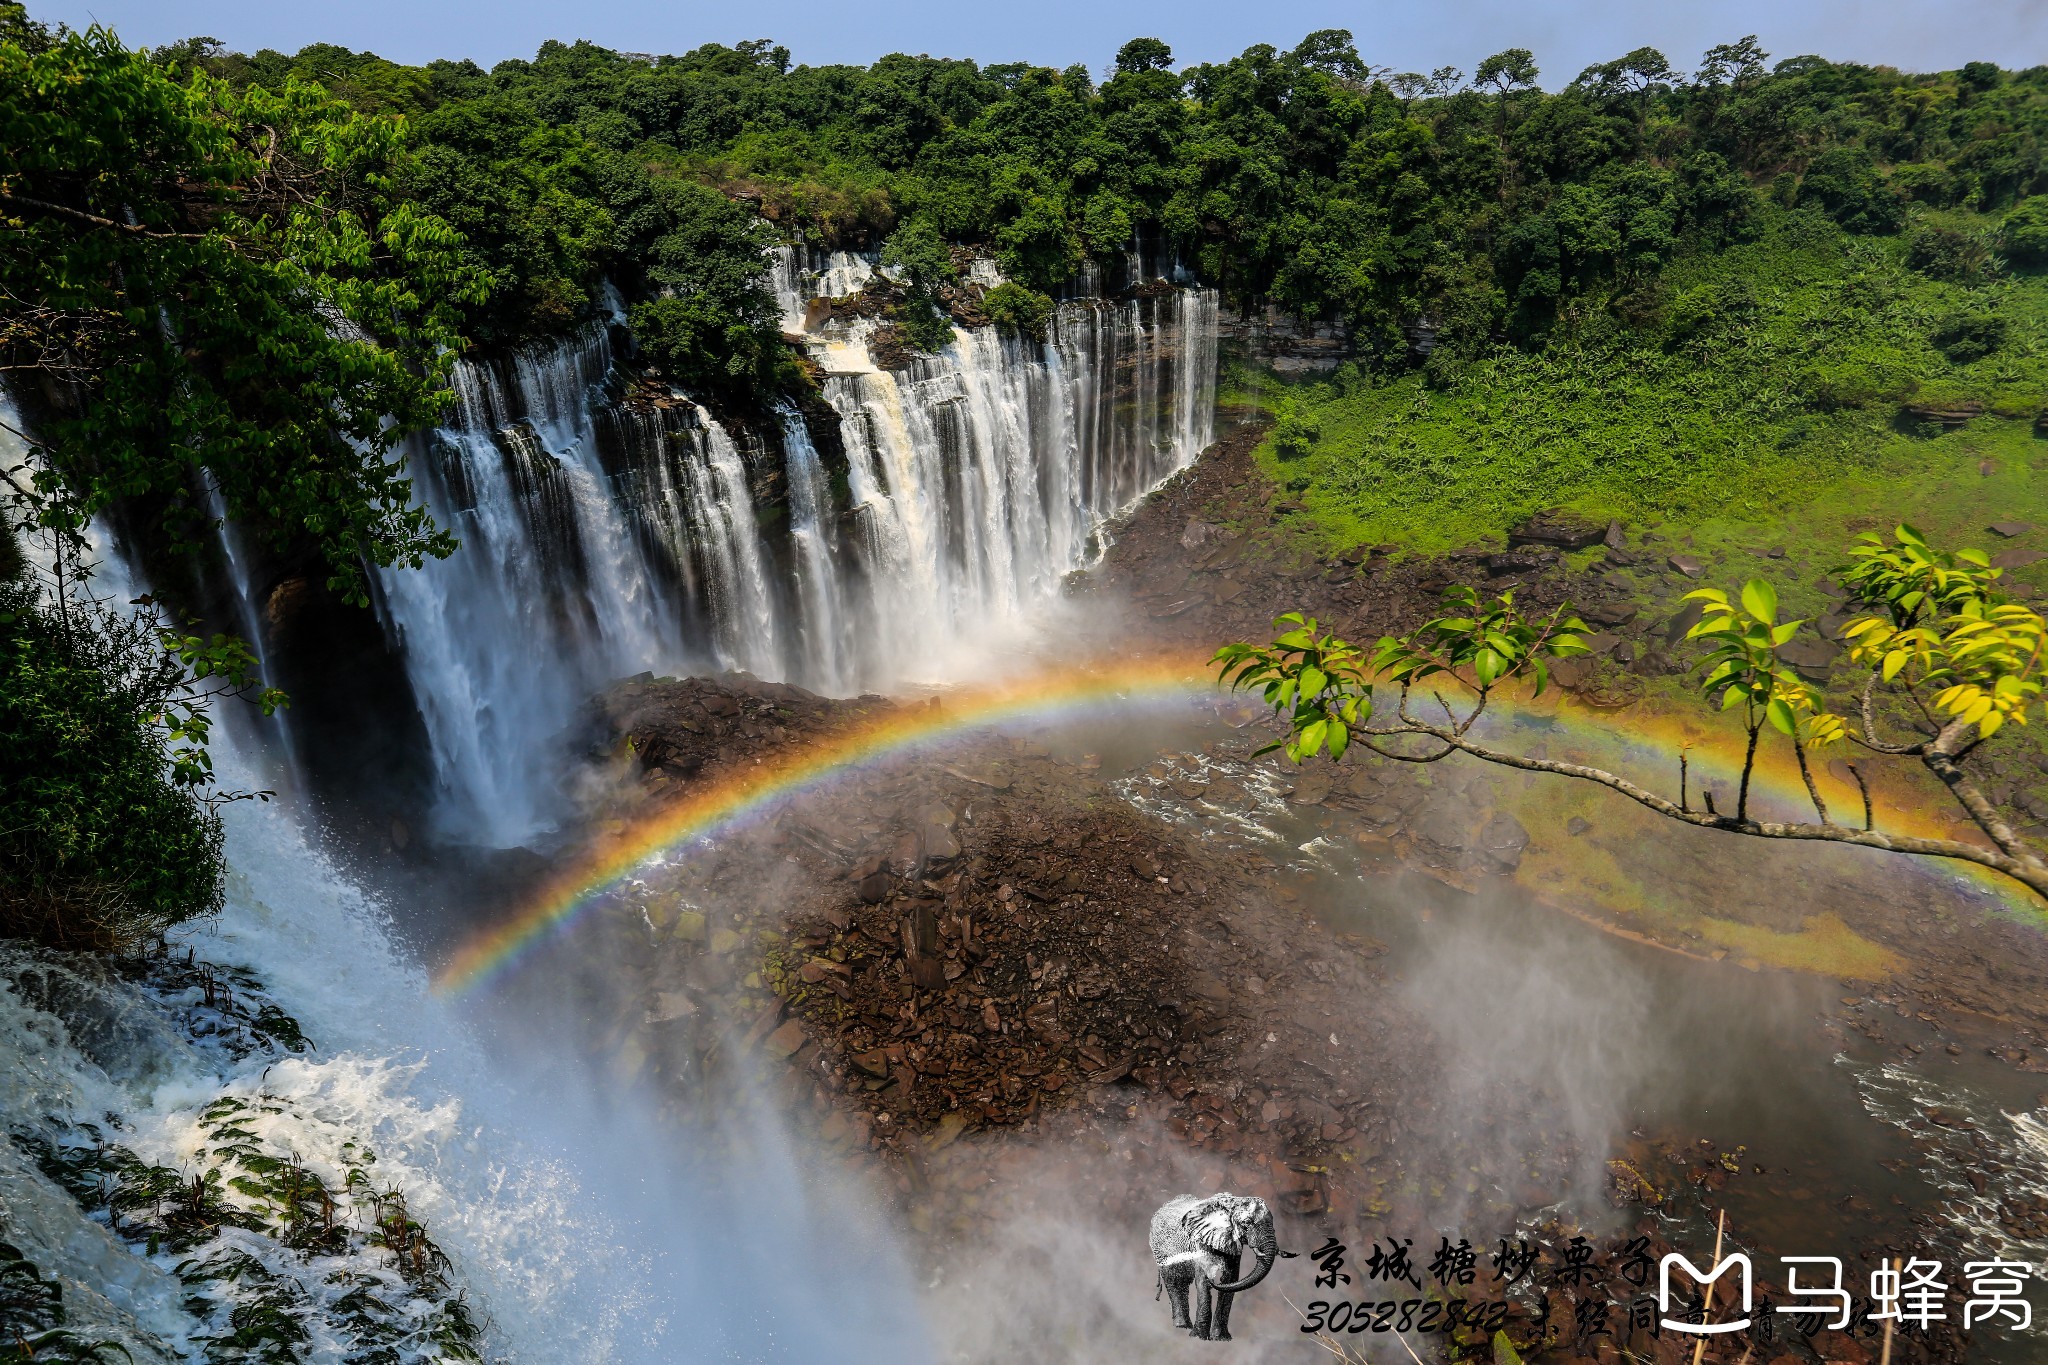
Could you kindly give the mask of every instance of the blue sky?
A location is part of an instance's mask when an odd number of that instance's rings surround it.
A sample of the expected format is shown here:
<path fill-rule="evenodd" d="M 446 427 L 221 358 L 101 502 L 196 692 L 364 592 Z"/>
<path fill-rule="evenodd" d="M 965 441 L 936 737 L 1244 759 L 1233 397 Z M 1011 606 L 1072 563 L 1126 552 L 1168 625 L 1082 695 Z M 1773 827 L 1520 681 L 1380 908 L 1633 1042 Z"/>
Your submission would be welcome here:
<path fill-rule="evenodd" d="M 679 52 L 705 42 L 768 37 L 789 47 L 798 63 L 867 62 L 890 51 L 1104 68 L 1122 40 L 1142 34 L 1166 39 L 1182 63 L 1227 57 L 1258 41 L 1291 47 L 1303 33 L 1328 26 L 1351 29 L 1366 60 L 1404 71 L 1452 64 L 1468 71 L 1481 57 L 1509 46 L 1530 47 L 1553 89 L 1589 64 L 1647 43 L 1687 69 L 1706 46 L 1755 32 L 1774 59 L 1804 53 L 1925 70 L 1947 69 L 1976 58 L 2015 68 L 2048 63 L 2048 0 L 1727 0 L 1723 3 L 1644 0 L 1412 0 L 1399 4 L 1324 3 L 1312 0 L 1160 4 L 1121 0 L 947 0 L 946 4 L 789 0 L 763 5 L 675 0 L 608 0 L 595 5 L 536 0 L 346 0 L 339 4 L 284 0 L 28 0 L 31 11 L 44 20 L 110 24 L 130 45 L 152 45 L 195 34 L 213 35 L 236 48 L 294 50 L 312 41 L 332 41 L 406 62 L 465 56 L 484 64 L 532 53 L 544 38 L 585 38 L 626 51 Z"/>

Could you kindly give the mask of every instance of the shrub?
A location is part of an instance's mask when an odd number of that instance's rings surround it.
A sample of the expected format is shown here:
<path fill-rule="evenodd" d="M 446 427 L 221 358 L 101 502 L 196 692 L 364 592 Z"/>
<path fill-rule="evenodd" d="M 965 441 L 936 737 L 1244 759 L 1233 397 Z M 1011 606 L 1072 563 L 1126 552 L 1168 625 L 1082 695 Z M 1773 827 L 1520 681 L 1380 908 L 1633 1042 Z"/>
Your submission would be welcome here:
<path fill-rule="evenodd" d="M 1857 233 L 1874 234 L 1895 232 L 1904 219 L 1904 203 L 1897 191 L 1882 178 L 1869 151 L 1859 147 L 1835 147 L 1816 157 L 1801 181 L 1798 194 L 1800 204 L 1816 204 L 1846 230 Z"/>
<path fill-rule="evenodd" d="M 1051 298 L 1016 282 L 1005 282 L 990 290 L 983 300 L 983 307 L 989 318 L 999 329 L 1025 336 L 1038 341 L 1044 341 L 1053 306 Z"/>
<path fill-rule="evenodd" d="M 2008 258 L 2016 264 L 2031 266 L 2048 265 L 2048 194 L 2023 199 L 2006 217 L 2001 226 L 2001 244 Z"/>
<path fill-rule="evenodd" d="M 19 578 L 0 585 L 0 932 L 71 949 L 104 949 L 135 945 L 178 923 L 218 910 L 222 893 L 222 833 L 217 814 L 192 786 L 173 783 L 174 759 L 169 738 L 156 719 L 185 692 L 186 675 L 149 624 L 75 606 L 62 615 L 41 601 L 35 584 Z"/>
<path fill-rule="evenodd" d="M 908 341 L 919 350 L 935 353 L 953 339 L 953 327 L 938 291 L 958 280 L 947 245 L 928 218 L 918 218 L 904 224 L 882 245 L 881 264 L 903 274 L 904 292 L 891 311 L 891 318 L 899 325 Z"/>
<path fill-rule="evenodd" d="M 1953 363 L 1965 364 L 1982 358 L 1996 351 L 2006 340 L 2009 325 L 2006 318 L 1993 314 L 1959 309 L 1943 317 L 1930 334 L 1930 342 Z"/>
<path fill-rule="evenodd" d="M 1297 459 L 1309 454 L 1321 435 L 1320 421 L 1315 415 L 1303 412 L 1296 402 L 1290 398 L 1282 407 L 1273 437 L 1275 449 L 1280 458 L 1287 460 Z"/>
<path fill-rule="evenodd" d="M 1730 277 L 1704 283 L 1682 291 L 1673 298 L 1665 314 L 1667 333 L 1673 343 L 1708 337 L 1729 329 L 1738 328 L 1753 319 L 1758 309 L 1754 295 L 1743 280 Z"/>
<path fill-rule="evenodd" d="M 1915 230 L 1908 240 L 1907 263 L 1909 267 L 1932 278 L 1960 282 L 1976 279 L 1987 271 L 1991 258 L 1989 246 L 1979 234 L 1933 224 L 1925 224 Z"/>

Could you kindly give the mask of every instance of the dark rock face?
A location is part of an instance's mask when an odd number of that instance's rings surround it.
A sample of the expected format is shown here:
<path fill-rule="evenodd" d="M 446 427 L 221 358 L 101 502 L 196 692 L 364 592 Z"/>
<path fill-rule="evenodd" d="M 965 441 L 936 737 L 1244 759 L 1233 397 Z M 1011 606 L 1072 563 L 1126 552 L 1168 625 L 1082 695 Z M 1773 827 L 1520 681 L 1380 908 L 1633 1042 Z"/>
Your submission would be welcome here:
<path fill-rule="evenodd" d="M 1489 575 L 1498 576 L 1539 572 L 1556 562 L 1557 556 L 1555 549 L 1525 547 L 1511 549 L 1503 553 L 1488 555 L 1483 562 Z"/>
<path fill-rule="evenodd" d="M 1841 647 L 1827 640 L 1816 637 L 1798 637 L 1779 648 L 1778 658 L 1810 681 L 1824 681 L 1832 667 L 1834 660 L 1843 652 Z"/>
<path fill-rule="evenodd" d="M 1581 618 L 1596 626 L 1615 627 L 1625 625 L 1637 616 L 1637 607 L 1628 601 L 1602 603 L 1580 612 Z"/>
<path fill-rule="evenodd" d="M 1510 546 L 1540 545 L 1573 550 L 1585 548 L 1601 543 L 1608 533 L 1609 525 L 1591 520 L 1563 509 L 1549 509 L 1536 514 L 1511 530 L 1508 537 Z"/>
<path fill-rule="evenodd" d="M 1530 842 L 1528 832 L 1513 815 L 1498 810 L 1482 828 L 1475 842 L 1474 851 L 1480 861 L 1488 870 L 1500 873 L 1512 872 L 1518 868 L 1522 854 Z"/>

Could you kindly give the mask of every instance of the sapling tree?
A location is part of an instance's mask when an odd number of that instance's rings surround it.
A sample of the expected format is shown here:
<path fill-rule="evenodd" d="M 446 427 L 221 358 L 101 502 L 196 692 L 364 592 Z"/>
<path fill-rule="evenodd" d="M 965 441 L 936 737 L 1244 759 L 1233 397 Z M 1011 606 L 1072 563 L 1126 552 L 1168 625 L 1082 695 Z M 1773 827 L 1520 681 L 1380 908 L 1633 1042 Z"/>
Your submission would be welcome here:
<path fill-rule="evenodd" d="M 1970 777 L 1964 761 L 2008 727 L 2024 725 L 2041 697 L 2048 621 L 2000 587 L 2003 574 L 1981 550 L 1940 551 L 1911 526 L 1900 525 L 1890 538 L 1862 535 L 1835 576 L 1861 610 L 1840 631 L 1858 675 L 1846 715 L 1830 708 L 1828 694 L 1787 666 L 1783 651 L 1812 623 L 1782 617 L 1777 593 L 1766 581 L 1751 580 L 1734 596 L 1710 587 L 1685 595 L 1700 611 L 1686 637 L 1706 648 L 1694 669 L 1702 696 L 1741 727 L 1745 744 L 1734 810 L 1718 809 L 1710 791 L 1694 806 L 1682 752 L 1676 800 L 1608 769 L 1510 750 L 1480 738 L 1479 723 L 1504 686 L 1541 693 L 1550 682 L 1549 662 L 1587 653 L 1582 624 L 1565 605 L 1541 617 L 1527 614 L 1508 592 L 1487 605 L 1471 587 L 1453 585 L 1444 596 L 1452 612 L 1364 651 L 1296 612 L 1275 620 L 1280 633 L 1269 644 L 1228 643 L 1213 657 L 1223 683 L 1256 692 L 1290 724 L 1287 736 L 1273 745 L 1298 763 L 1324 753 L 1336 761 L 1360 745 L 1392 761 L 1428 764 L 1458 753 L 1506 767 L 1593 782 L 1680 823 L 1762 838 L 1823 841 L 1968 862 L 1997 870 L 2048 899 L 2048 860 L 2025 842 Z M 1916 762 L 1939 779 L 1989 844 L 1878 830 L 1866 770 L 1855 758 L 1846 764 L 1861 793 L 1861 821 L 1846 824 L 1830 811 L 1812 775 L 1815 754 L 1845 747 L 1861 758 Z M 1750 810 L 1751 781 L 1763 742 L 1790 746 L 1815 813 L 1814 821 L 1759 819 Z M 1904 718 L 1887 728 L 1879 711 Z"/>

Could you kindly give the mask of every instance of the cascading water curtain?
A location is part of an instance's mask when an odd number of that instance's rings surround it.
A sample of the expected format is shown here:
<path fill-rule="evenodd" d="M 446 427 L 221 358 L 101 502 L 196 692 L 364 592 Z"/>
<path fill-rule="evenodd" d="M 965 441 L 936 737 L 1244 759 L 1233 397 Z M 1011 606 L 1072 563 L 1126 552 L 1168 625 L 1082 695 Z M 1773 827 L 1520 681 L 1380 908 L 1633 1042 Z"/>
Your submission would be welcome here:
<path fill-rule="evenodd" d="M 1061 303 L 1043 343 L 966 328 L 940 353 L 893 373 L 868 363 L 859 324 L 825 351 L 824 397 L 837 418 L 837 442 L 819 440 L 795 407 L 779 408 L 769 434 L 734 432 L 685 395 L 620 403 L 606 391 L 614 360 L 607 327 L 489 364 L 458 365 L 456 417 L 415 452 L 423 502 L 463 543 L 453 559 L 380 575 L 382 611 L 402 653 L 433 748 L 443 835 L 499 845 L 531 839 L 554 819 L 559 761 L 549 746 L 592 693 L 622 675 L 735 668 L 837 694 L 959 676 L 991 641 L 1029 626 L 1066 574 L 1086 561 L 1100 526 L 1194 458 L 1211 438 L 1216 372 L 1216 295 L 1186 288 L 1145 298 Z M 860 288 L 872 267 L 842 253 L 816 260 L 787 249 L 769 263 L 786 314 L 800 316 L 808 299 Z"/>

